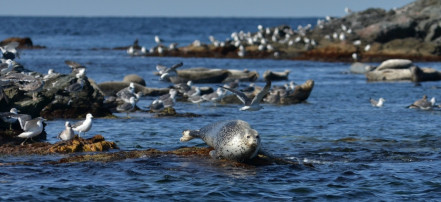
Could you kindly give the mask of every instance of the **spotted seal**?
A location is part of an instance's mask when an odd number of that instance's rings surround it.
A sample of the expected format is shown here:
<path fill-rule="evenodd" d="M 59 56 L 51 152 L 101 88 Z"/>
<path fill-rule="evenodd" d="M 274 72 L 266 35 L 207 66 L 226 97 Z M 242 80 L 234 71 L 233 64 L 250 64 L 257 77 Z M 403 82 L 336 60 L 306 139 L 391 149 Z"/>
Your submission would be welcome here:
<path fill-rule="evenodd" d="M 220 158 L 241 161 L 254 158 L 259 151 L 261 142 L 257 131 L 251 128 L 247 122 L 240 120 L 229 120 L 225 121 L 221 121 L 210 124 L 198 130 L 187 130 L 183 131 L 183 135 L 180 139 L 181 142 L 185 142 L 195 138 L 200 138 L 208 145 L 215 149 L 210 152 L 210 156 L 217 159 Z"/>

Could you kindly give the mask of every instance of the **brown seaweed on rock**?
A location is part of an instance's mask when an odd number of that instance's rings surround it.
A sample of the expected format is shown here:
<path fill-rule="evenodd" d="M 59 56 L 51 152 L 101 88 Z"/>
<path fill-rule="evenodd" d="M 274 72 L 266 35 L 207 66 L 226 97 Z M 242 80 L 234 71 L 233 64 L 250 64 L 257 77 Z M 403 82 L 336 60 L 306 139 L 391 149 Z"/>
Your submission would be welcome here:
<path fill-rule="evenodd" d="M 76 136 L 75 138 L 69 141 L 61 141 L 54 144 L 51 144 L 47 142 L 39 142 L 23 145 L 25 146 L 10 144 L 0 145 L 0 154 L 5 155 L 33 155 L 31 154 L 45 155 L 59 153 L 87 152 L 107 151 L 113 149 L 118 149 L 117 145 L 113 142 L 105 141 L 104 137 L 100 135 L 95 135 L 94 137 L 86 139 L 80 138 Z"/>

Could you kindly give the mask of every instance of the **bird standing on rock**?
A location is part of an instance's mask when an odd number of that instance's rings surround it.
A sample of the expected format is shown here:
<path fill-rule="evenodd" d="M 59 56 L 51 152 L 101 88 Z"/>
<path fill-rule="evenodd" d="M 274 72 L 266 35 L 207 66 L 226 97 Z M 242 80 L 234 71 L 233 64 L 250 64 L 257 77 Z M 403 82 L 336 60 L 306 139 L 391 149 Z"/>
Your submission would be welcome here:
<path fill-rule="evenodd" d="M 69 121 L 66 121 L 65 124 L 65 130 L 64 130 L 59 134 L 58 134 L 57 138 L 63 140 L 63 141 L 67 141 L 73 139 L 75 135 L 71 125 Z"/>
<path fill-rule="evenodd" d="M 85 133 L 84 134 L 84 135 L 91 129 L 92 125 L 92 121 L 93 117 L 91 113 L 89 113 L 86 115 L 86 119 L 84 121 L 80 121 L 71 126 L 74 131 L 78 131 L 79 135 L 80 138 L 81 136 L 81 132 Z"/>
<path fill-rule="evenodd" d="M 43 121 L 45 121 L 46 120 L 41 117 L 37 117 L 37 118 L 27 121 L 26 122 L 23 129 L 25 131 L 18 135 L 18 137 L 23 138 L 27 138 L 20 144 L 22 145 L 30 138 L 34 137 L 42 133 L 43 129 Z"/>

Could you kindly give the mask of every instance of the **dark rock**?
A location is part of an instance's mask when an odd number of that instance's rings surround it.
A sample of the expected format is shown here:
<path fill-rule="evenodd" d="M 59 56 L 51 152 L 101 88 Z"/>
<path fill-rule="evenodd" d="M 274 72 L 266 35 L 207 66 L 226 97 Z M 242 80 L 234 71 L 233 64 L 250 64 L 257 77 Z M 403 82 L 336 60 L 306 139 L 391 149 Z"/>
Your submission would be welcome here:
<path fill-rule="evenodd" d="M 36 154 L 41 155 L 45 155 L 57 153 L 89 152 L 106 151 L 118 148 L 114 142 L 105 141 L 105 139 L 100 135 L 95 135 L 94 137 L 87 139 L 80 138 L 76 136 L 75 138 L 69 141 L 62 141 L 52 144 L 45 142 L 28 143 L 23 146 L 16 144 L 6 144 L 0 145 L 0 154 L 5 155 L 32 155 Z M 0 136 L 1 137 L 5 136 Z"/>
<path fill-rule="evenodd" d="M 92 113 L 96 117 L 102 117 L 111 115 L 111 112 L 107 109 L 103 107 L 103 103 L 104 97 L 95 83 L 85 77 L 84 80 L 84 85 L 81 91 L 77 92 L 69 92 L 64 89 L 73 83 L 77 82 L 77 78 L 73 75 L 61 75 L 49 79 L 44 84 L 43 90 L 37 94 L 37 100 L 33 100 L 31 95 L 24 91 L 20 90 L 18 86 L 21 81 L 17 81 L 17 79 L 11 79 L 11 82 L 7 85 L 3 86 L 3 90 L 9 101 L 6 106 L 2 106 L 2 108 L 10 109 L 10 108 L 15 107 L 23 113 L 31 115 L 33 117 L 41 116 L 46 119 L 63 118 L 75 118 L 83 116 L 88 113 Z M 41 78 L 42 76 L 37 73 L 33 73 Z"/>

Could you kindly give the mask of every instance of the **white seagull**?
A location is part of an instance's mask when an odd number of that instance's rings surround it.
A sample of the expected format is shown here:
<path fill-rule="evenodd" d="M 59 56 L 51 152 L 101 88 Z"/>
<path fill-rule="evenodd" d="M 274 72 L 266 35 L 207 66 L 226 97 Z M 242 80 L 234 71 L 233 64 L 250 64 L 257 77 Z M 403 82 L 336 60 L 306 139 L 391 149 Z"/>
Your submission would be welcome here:
<path fill-rule="evenodd" d="M 18 135 L 18 137 L 23 138 L 27 138 L 20 144 L 22 145 L 30 138 L 34 137 L 42 133 L 43 129 L 43 121 L 45 121 L 46 120 L 41 117 L 37 117 L 37 118 L 27 121 L 26 122 L 23 129 L 25 131 Z"/>
<path fill-rule="evenodd" d="M 370 102 L 372 106 L 377 107 L 382 107 L 384 103 L 386 100 L 383 98 L 379 98 L 379 99 L 378 101 L 374 99 L 370 98 Z"/>
<path fill-rule="evenodd" d="M 78 131 L 79 134 L 78 134 L 80 138 L 81 132 L 84 132 L 84 135 L 91 129 L 92 125 L 92 118 L 93 118 L 92 114 L 88 113 L 86 116 L 86 119 L 84 121 L 80 121 L 71 126 L 74 131 Z"/>
<path fill-rule="evenodd" d="M 263 108 L 263 107 L 259 105 L 263 97 L 268 93 L 271 86 L 271 81 L 267 79 L 265 87 L 263 88 L 261 92 L 260 92 L 255 96 L 253 100 L 249 99 L 243 92 L 233 89 L 224 87 L 221 86 L 221 87 L 237 95 L 236 96 L 246 105 L 240 108 L 241 111 L 257 111 Z"/>

